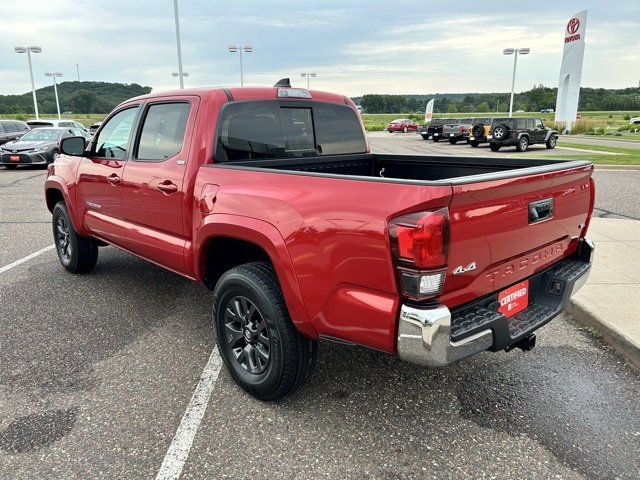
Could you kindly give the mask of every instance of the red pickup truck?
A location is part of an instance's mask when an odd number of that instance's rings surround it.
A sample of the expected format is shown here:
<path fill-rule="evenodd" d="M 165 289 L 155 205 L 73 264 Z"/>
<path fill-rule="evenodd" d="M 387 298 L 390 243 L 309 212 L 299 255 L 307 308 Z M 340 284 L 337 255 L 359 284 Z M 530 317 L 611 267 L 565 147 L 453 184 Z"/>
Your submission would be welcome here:
<path fill-rule="evenodd" d="M 88 273 L 96 264 L 99 247 L 110 244 L 213 289 L 213 321 L 220 353 L 235 382 L 259 399 L 272 400 L 291 392 L 309 376 L 316 359 L 319 338 L 366 346 L 421 365 L 440 366 L 486 350 L 533 349 L 535 331 L 562 311 L 570 296 L 587 280 L 594 246 L 585 236 L 594 204 L 593 166 L 590 162 L 531 159 L 445 157 L 370 153 L 356 105 L 343 95 L 292 88 L 282 81 L 274 87 L 208 88 L 156 93 L 127 100 L 111 113 L 88 144 L 83 137 L 65 138 L 60 145 L 62 155 L 49 168 L 45 189 L 59 259 L 66 271 Z"/>

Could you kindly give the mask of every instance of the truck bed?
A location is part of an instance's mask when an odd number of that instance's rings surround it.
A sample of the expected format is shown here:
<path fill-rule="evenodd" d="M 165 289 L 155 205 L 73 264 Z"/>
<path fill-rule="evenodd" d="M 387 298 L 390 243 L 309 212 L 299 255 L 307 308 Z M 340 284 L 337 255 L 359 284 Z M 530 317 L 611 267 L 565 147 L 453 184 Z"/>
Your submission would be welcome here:
<path fill-rule="evenodd" d="M 590 162 L 521 158 L 489 157 L 462 157 L 440 156 L 383 154 L 367 154 L 277 159 L 266 159 L 219 164 L 218 167 L 248 170 L 275 170 L 293 173 L 335 177 L 360 178 L 364 177 L 373 181 L 429 184 L 446 184 L 471 183 L 549 172 L 586 165 Z"/>

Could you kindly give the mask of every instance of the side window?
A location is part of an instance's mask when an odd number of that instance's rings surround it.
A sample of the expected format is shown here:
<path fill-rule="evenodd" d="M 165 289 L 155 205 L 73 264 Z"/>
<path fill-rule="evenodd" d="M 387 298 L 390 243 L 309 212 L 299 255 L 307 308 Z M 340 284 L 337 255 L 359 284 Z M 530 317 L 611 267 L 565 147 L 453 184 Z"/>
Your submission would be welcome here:
<path fill-rule="evenodd" d="M 70 132 L 72 136 L 84 136 L 82 131 L 76 128 L 73 128 L 68 131 Z"/>
<path fill-rule="evenodd" d="M 95 154 L 97 157 L 117 159 L 126 159 L 128 144 L 132 127 L 139 108 L 137 107 L 128 108 L 117 113 L 106 122 L 95 141 Z"/>
<path fill-rule="evenodd" d="M 178 154 L 182 149 L 190 108 L 190 103 L 167 103 L 165 104 L 153 104 L 148 107 L 140 134 L 135 158 L 148 161 L 163 161 Z"/>
<path fill-rule="evenodd" d="M 3 122 L 0 122 L 0 134 L 3 134 L 4 133 Z"/>
<path fill-rule="evenodd" d="M 528 119 L 527 120 L 527 129 L 532 130 L 536 128 L 536 120 L 532 118 Z"/>
<path fill-rule="evenodd" d="M 60 127 L 71 127 L 73 126 L 72 122 L 61 122 L 57 125 Z"/>
<path fill-rule="evenodd" d="M 542 129 L 543 127 L 543 123 L 542 119 L 538 118 L 536 118 L 535 121 L 535 128 Z"/>
<path fill-rule="evenodd" d="M 517 130 L 525 130 L 527 127 L 527 119 L 521 119 L 523 118 L 519 119 L 515 119 L 514 122 L 514 128 Z"/>
<path fill-rule="evenodd" d="M 29 128 L 27 124 L 19 122 L 16 122 L 16 125 L 19 131 L 24 131 L 22 132 L 29 131 Z"/>
<path fill-rule="evenodd" d="M 14 122 L 4 122 L 3 126 L 4 128 L 4 132 L 7 133 L 14 133 L 18 132 L 18 130 L 15 125 Z"/>

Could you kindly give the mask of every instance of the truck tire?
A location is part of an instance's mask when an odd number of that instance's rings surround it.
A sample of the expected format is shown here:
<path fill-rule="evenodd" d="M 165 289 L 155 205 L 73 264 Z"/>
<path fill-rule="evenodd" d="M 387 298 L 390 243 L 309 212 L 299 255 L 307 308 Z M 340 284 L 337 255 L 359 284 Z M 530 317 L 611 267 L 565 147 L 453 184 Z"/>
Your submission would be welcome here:
<path fill-rule="evenodd" d="M 498 152 L 500 150 L 501 146 L 497 144 L 493 143 L 490 143 L 490 150 L 493 152 Z"/>
<path fill-rule="evenodd" d="M 522 136 L 518 141 L 517 145 L 516 146 L 516 150 L 519 152 L 524 152 L 528 149 L 529 145 L 529 140 L 527 136 Z"/>
<path fill-rule="evenodd" d="M 453 145 L 457 143 L 458 139 L 456 138 L 450 138 L 449 141 L 449 143 Z"/>
<path fill-rule="evenodd" d="M 17 168 L 17 165 L 4 165 L 6 169 L 11 170 L 13 170 Z"/>
<path fill-rule="evenodd" d="M 492 134 L 493 138 L 498 141 L 501 141 L 509 137 L 509 128 L 505 125 L 500 124 L 494 127 Z"/>
<path fill-rule="evenodd" d="M 427 135 L 421 135 L 422 139 L 424 140 L 428 140 L 429 136 Z"/>
<path fill-rule="evenodd" d="M 473 126 L 471 132 L 474 137 L 480 137 L 484 135 L 484 125 L 482 124 L 477 124 Z"/>
<path fill-rule="evenodd" d="M 557 141 L 557 135 L 551 135 L 547 141 L 546 142 L 546 148 L 549 149 L 553 149 L 556 147 Z"/>
<path fill-rule="evenodd" d="M 296 330 L 291 320 L 274 269 L 266 262 L 253 262 L 234 267 L 223 274 L 217 283 L 214 292 L 213 321 L 221 356 L 234 381 L 243 389 L 260 400 L 269 401 L 276 400 L 294 391 L 309 377 L 316 363 L 318 342 L 304 337 Z"/>
<path fill-rule="evenodd" d="M 475 148 L 478 147 L 480 142 L 476 141 L 470 141 L 469 144 L 472 145 L 470 146 Z"/>
<path fill-rule="evenodd" d="M 98 256 L 98 243 L 93 239 L 81 236 L 74 231 L 66 205 L 62 202 L 58 202 L 55 206 L 52 213 L 52 227 L 55 245 L 59 260 L 63 267 L 68 271 L 72 273 L 88 273 L 95 267 Z"/>
<path fill-rule="evenodd" d="M 434 143 L 435 142 L 439 142 L 440 138 L 435 136 L 433 138 Z"/>

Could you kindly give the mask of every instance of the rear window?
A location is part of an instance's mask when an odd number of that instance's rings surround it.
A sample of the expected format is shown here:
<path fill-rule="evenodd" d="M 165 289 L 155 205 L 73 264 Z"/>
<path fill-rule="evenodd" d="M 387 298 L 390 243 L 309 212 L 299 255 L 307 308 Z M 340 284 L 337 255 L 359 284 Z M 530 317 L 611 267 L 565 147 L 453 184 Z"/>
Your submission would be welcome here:
<path fill-rule="evenodd" d="M 285 104 L 275 101 L 257 101 L 255 102 L 240 102 L 227 104 L 221 113 L 217 142 L 217 161 L 224 162 L 268 158 L 280 158 L 361 153 L 366 152 L 366 144 L 356 112 L 346 105 L 323 103 Z"/>

